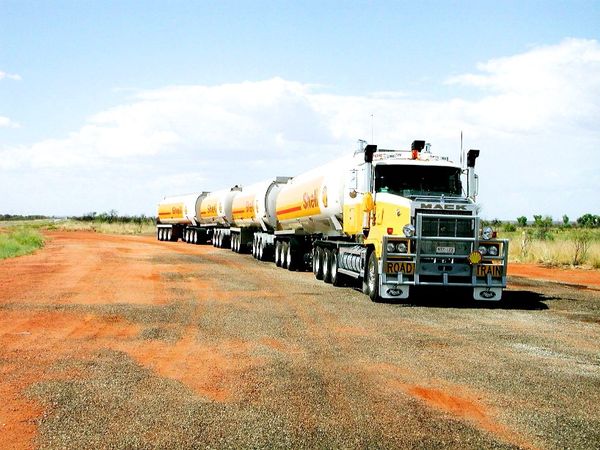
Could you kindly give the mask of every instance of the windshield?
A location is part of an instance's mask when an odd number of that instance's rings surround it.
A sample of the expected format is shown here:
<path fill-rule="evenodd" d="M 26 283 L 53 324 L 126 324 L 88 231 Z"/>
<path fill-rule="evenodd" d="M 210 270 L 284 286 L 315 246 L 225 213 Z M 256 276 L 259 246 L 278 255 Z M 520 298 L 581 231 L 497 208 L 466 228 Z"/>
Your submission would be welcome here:
<path fill-rule="evenodd" d="M 460 176 L 461 172 L 460 168 L 432 166 L 402 165 L 381 165 L 375 167 L 375 188 L 376 192 L 386 192 L 406 197 L 425 195 L 439 195 L 443 194 L 447 195 L 460 196 L 462 191 Z"/>

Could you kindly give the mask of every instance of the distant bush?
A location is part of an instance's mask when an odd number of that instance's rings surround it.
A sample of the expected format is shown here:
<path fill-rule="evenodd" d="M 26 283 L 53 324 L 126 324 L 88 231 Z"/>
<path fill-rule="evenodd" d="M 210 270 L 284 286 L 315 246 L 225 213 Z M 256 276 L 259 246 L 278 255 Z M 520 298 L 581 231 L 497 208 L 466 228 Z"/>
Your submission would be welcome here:
<path fill-rule="evenodd" d="M 517 229 L 516 225 L 512 223 L 508 222 L 506 222 L 503 226 L 503 231 L 506 232 L 515 232 Z"/>
<path fill-rule="evenodd" d="M 577 224 L 582 227 L 589 228 L 595 228 L 600 227 L 600 216 L 587 213 L 577 219 Z"/>
<path fill-rule="evenodd" d="M 121 215 L 120 216 L 116 210 L 111 210 L 108 212 L 104 212 L 100 213 L 94 212 L 87 213 L 81 216 L 70 217 L 70 219 L 85 222 L 104 223 L 131 224 L 143 225 L 148 224 L 155 224 L 155 219 L 152 217 L 148 217 L 142 214 L 138 216 Z"/>
<path fill-rule="evenodd" d="M 41 215 L 18 215 L 4 214 L 0 214 L 0 221 L 18 221 L 33 220 L 37 220 L 50 219 L 50 217 Z"/>
<path fill-rule="evenodd" d="M 520 227 L 526 227 L 527 225 L 527 217 L 523 216 L 519 216 L 521 217 L 517 217 L 517 222 Z"/>

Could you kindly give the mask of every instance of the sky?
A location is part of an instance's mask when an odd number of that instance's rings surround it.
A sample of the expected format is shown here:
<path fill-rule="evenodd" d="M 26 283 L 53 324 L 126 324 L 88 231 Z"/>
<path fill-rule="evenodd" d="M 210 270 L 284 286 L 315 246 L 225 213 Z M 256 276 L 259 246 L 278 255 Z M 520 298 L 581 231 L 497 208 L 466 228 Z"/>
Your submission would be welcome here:
<path fill-rule="evenodd" d="M 0 214 L 76 215 L 114 210 L 122 214 L 156 215 L 156 203 L 166 195 L 218 190 L 238 184 L 245 185 L 276 176 L 292 176 L 354 151 L 360 138 L 385 148 L 408 148 L 415 138 L 432 143 L 432 152 L 459 160 L 461 131 L 465 148 L 480 148 L 477 170 L 480 178 L 481 215 L 489 219 L 515 220 L 517 216 L 550 215 L 559 221 L 565 213 L 573 220 L 585 213 L 600 214 L 600 1 L 298 1 L 58 1 L 0 0 Z"/>

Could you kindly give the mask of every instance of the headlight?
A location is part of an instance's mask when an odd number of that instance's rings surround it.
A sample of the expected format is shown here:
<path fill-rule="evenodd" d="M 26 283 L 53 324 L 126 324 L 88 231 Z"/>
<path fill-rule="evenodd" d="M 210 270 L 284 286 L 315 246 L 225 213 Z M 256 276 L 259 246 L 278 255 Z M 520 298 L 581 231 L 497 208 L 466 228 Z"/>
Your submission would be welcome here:
<path fill-rule="evenodd" d="M 492 256 L 497 256 L 498 254 L 498 247 L 494 246 L 490 246 L 488 249 L 489 255 Z"/>
<path fill-rule="evenodd" d="M 411 224 L 408 224 L 403 227 L 403 232 L 406 237 L 411 237 L 414 235 L 415 231 L 415 227 Z"/>
<path fill-rule="evenodd" d="M 392 243 L 388 243 L 386 247 L 387 248 L 387 252 L 393 253 L 394 251 L 395 253 L 395 245 Z"/>
<path fill-rule="evenodd" d="M 406 243 L 402 242 L 397 245 L 397 249 L 399 253 L 407 253 L 408 248 L 407 247 Z"/>
<path fill-rule="evenodd" d="M 479 246 L 478 249 L 479 253 L 483 256 L 485 256 L 488 252 L 487 248 L 484 246 Z"/>
<path fill-rule="evenodd" d="M 484 227 L 482 231 L 482 236 L 481 236 L 483 240 L 488 240 L 492 238 L 493 234 L 493 229 L 490 227 Z"/>

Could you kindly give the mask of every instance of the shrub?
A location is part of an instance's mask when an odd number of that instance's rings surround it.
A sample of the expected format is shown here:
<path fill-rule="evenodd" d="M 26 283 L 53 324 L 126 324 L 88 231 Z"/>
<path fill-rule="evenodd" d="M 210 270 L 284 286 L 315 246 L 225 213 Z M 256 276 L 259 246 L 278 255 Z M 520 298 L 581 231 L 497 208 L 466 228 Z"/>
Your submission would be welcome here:
<path fill-rule="evenodd" d="M 574 252 L 573 257 L 572 264 L 576 266 L 582 264 L 586 260 L 591 240 L 591 234 L 585 231 L 580 231 L 574 235 L 573 243 L 574 245 Z"/>

